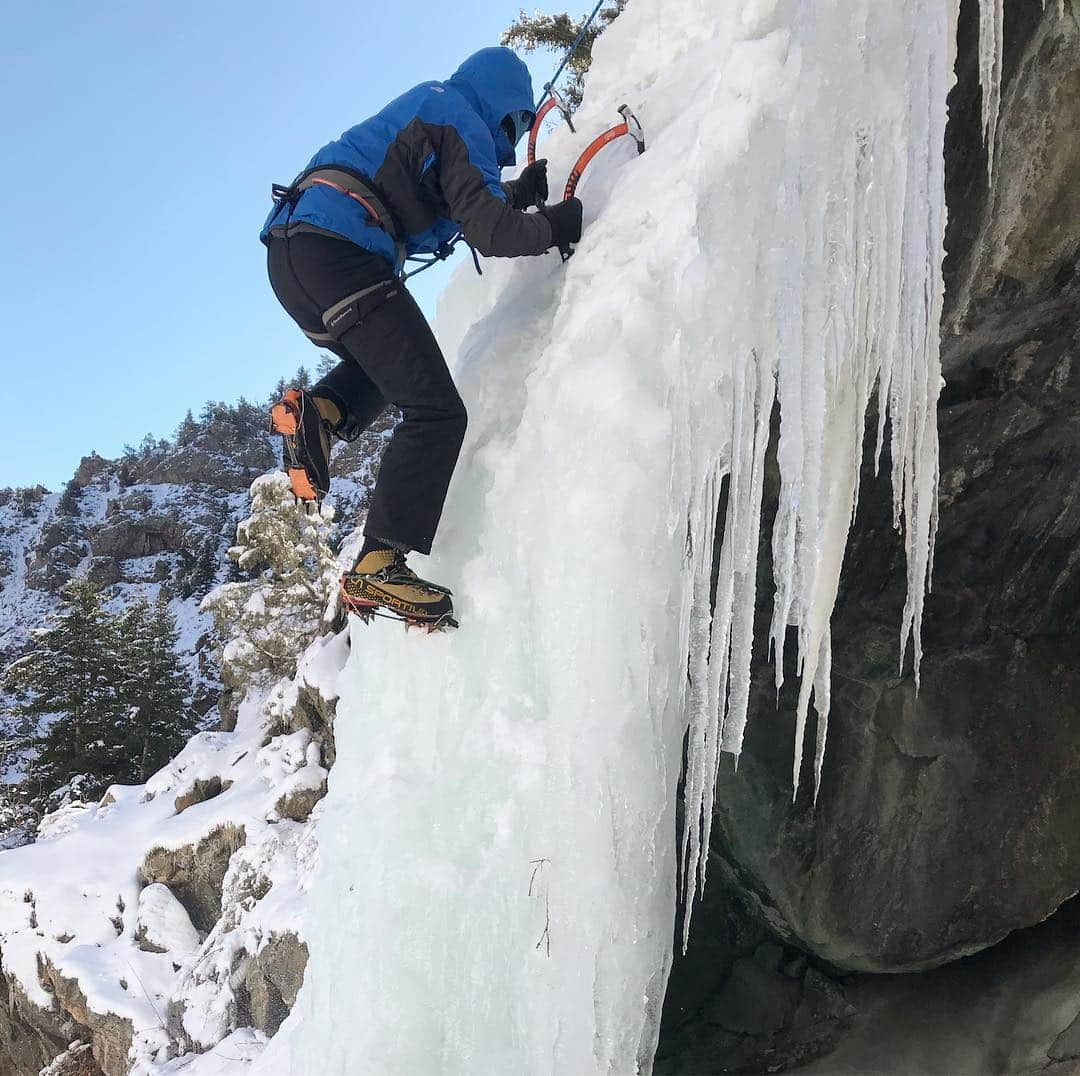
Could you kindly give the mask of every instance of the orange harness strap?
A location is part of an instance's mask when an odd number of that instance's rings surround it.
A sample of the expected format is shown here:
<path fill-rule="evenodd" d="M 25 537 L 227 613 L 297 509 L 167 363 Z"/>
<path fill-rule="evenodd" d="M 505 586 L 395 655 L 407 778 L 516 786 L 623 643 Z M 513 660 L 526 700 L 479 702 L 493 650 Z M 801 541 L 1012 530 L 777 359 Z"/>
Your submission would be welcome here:
<path fill-rule="evenodd" d="M 348 196 L 361 204 L 379 226 L 383 226 L 383 222 L 370 202 L 354 191 L 349 190 L 342 185 L 324 178 L 314 177 L 309 181 L 313 184 L 324 185 Z"/>

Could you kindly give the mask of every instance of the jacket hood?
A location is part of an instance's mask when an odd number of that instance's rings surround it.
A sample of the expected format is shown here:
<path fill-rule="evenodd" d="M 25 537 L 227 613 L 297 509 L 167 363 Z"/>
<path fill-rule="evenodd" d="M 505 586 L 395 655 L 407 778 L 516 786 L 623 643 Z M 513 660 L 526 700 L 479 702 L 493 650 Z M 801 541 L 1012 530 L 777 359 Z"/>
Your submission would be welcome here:
<path fill-rule="evenodd" d="M 510 112 L 534 110 L 532 81 L 527 66 L 511 49 L 503 47 L 489 47 L 476 52 L 464 62 L 447 82 L 462 94 L 479 114 L 490 131 L 500 154 L 500 164 L 514 164 L 515 155 L 509 141 L 500 130 L 501 122 Z"/>

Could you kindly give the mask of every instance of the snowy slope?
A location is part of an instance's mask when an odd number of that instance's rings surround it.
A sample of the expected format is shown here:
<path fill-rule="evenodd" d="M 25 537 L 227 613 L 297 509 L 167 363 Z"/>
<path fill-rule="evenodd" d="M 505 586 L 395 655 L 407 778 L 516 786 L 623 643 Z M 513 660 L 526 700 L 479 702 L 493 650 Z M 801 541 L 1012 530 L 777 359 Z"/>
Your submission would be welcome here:
<path fill-rule="evenodd" d="M 234 731 L 204 732 L 193 738 L 177 758 L 142 787 L 113 786 L 100 805 L 76 807 L 48 817 L 37 843 L 0 855 L 0 946 L 5 974 L 29 1003 L 45 1012 L 54 1010 L 54 995 L 94 1036 L 97 1055 L 108 1073 L 157 1071 L 152 1059 L 176 1056 L 178 1041 L 195 1050 L 211 1049 L 233 1030 L 246 965 L 277 937 L 303 934 L 303 898 L 315 852 L 311 822 L 291 817 L 289 805 L 297 796 L 318 798 L 326 778 L 321 746 L 302 721 L 299 692 L 310 676 L 331 701 L 335 671 L 343 664 L 345 639 L 327 635 L 311 647 L 294 681 L 284 681 L 244 699 Z M 193 879 L 220 857 L 220 913 L 214 923 L 194 924 L 185 908 L 198 910 L 206 900 L 195 891 Z M 189 866 L 164 871 L 172 853 Z M 169 884 L 146 884 L 159 872 Z"/>
<path fill-rule="evenodd" d="M 875 394 L 890 442 L 897 517 L 907 539 L 910 593 L 900 639 L 914 638 L 915 661 L 936 516 L 938 353 L 944 213 L 942 145 L 954 54 L 955 2 L 823 5 L 804 0 L 635 0 L 599 43 L 578 130 L 601 131 L 625 100 L 644 122 L 651 148 L 639 159 L 629 139 L 604 153 L 582 183 L 586 237 L 566 267 L 553 257 L 488 266 L 482 280 L 459 274 L 440 309 L 440 332 L 470 413 L 470 432 L 434 557 L 422 569 L 457 588 L 462 631 L 426 639 L 353 625 L 353 651 L 340 683 L 336 761 L 320 827 L 320 871 L 309 916 L 310 967 L 297 1007 L 256 1068 L 269 1073 L 633 1072 L 649 1070 L 673 941 L 677 866 L 674 801 L 688 722 L 686 890 L 699 883 L 720 748 L 738 754 L 745 720 L 765 451 L 774 401 L 779 400 L 781 497 L 774 539 L 775 647 L 793 624 L 804 680 L 796 716 L 795 783 L 811 695 L 819 715 L 818 766 L 828 708 L 829 620 L 855 500 L 865 412 Z M 555 176 L 566 173 L 584 141 L 560 130 L 543 146 Z M 714 608 L 709 585 L 715 556 L 718 574 Z"/>

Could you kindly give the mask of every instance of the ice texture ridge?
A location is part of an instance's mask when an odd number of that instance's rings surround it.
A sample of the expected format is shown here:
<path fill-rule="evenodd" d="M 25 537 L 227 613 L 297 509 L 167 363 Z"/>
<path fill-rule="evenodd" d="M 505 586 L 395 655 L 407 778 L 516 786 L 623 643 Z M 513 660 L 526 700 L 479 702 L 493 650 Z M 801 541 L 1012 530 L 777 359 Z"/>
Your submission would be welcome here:
<path fill-rule="evenodd" d="M 587 227 L 575 257 L 486 263 L 483 279 L 460 271 L 441 304 L 438 330 L 470 414 L 469 432 L 435 552 L 421 572 L 455 587 L 461 632 L 427 638 L 355 623 L 336 721 L 337 758 L 318 829 L 320 864 L 311 913 L 309 976 L 292 1015 L 259 1064 L 264 1073 L 625 1073 L 650 1070 L 673 945 L 678 881 L 688 909 L 703 881 L 721 753 L 740 754 L 748 707 L 764 489 L 770 440 L 779 466 L 779 494 L 772 542 L 772 646 L 779 686 L 785 647 L 797 647 L 801 684 L 794 721 L 793 789 L 798 789 L 811 704 L 817 718 L 812 770 L 819 783 L 829 713 L 830 619 L 857 497 L 868 414 L 877 460 L 887 457 L 909 573 L 898 651 L 921 663 L 920 626 L 936 534 L 946 99 L 953 77 L 958 0 L 830 4 L 801 0 L 634 0 L 598 42 L 576 136 L 559 128 L 542 145 L 554 177 L 568 172 L 588 133 L 608 127 L 625 101 L 644 122 L 650 150 L 639 158 L 630 139 L 604 151 L 580 184 Z M 686 738 L 685 833 L 675 834 L 675 804 Z"/>

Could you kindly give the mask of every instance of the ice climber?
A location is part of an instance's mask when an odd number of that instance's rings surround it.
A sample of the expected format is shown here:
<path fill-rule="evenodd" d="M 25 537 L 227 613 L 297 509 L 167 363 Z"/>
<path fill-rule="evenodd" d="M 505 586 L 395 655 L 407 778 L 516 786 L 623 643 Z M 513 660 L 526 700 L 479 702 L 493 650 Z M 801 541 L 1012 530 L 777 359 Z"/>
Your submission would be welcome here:
<path fill-rule="evenodd" d="M 290 187 L 274 187 L 275 204 L 262 230 L 271 284 L 280 303 L 313 343 L 336 354 L 341 361 L 310 390 L 290 389 L 272 409 L 272 428 L 284 438 L 287 466 L 296 496 L 317 501 L 328 491 L 331 440 L 354 440 L 390 402 L 403 414 L 385 452 L 370 503 L 363 546 L 342 590 L 353 609 L 384 608 L 407 620 L 441 625 L 453 614 L 449 590 L 418 578 L 404 560 L 409 551 L 429 554 L 466 428 L 466 411 L 433 333 L 401 279 L 405 256 L 441 252 L 459 229 L 470 246 L 485 256 L 518 257 L 566 247 L 580 239 L 583 209 L 576 197 L 548 207 L 546 161 L 536 161 L 511 182 L 501 183 L 500 168 L 516 164 L 515 146 L 533 123 L 533 89 L 527 66 L 508 48 L 486 48 L 469 57 L 447 82 L 423 82 L 319 150 Z"/>

